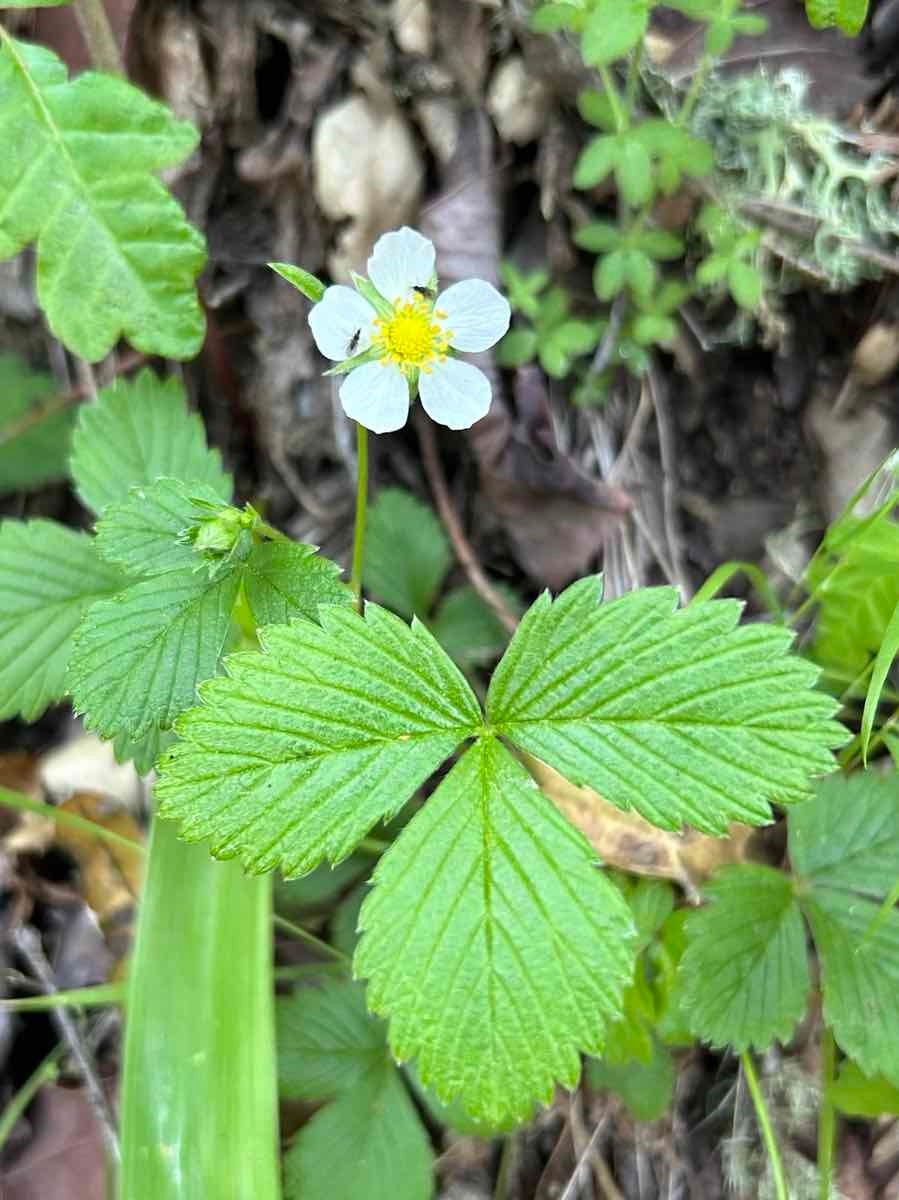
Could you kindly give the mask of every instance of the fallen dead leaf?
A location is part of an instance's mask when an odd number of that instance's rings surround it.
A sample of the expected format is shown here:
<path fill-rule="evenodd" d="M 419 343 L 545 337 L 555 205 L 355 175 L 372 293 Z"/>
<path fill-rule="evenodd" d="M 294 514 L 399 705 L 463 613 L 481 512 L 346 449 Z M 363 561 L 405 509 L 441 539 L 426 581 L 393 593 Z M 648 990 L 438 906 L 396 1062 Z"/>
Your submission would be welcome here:
<path fill-rule="evenodd" d="M 583 833 L 605 865 L 619 868 L 630 873 L 669 880 L 679 884 L 691 900 L 696 900 L 700 885 L 721 866 L 742 862 L 753 857 L 751 841 L 754 830 L 747 826 L 735 823 L 730 826 L 729 837 L 719 838 L 691 831 L 682 834 L 658 829 L 636 813 L 622 811 L 588 788 L 575 787 L 551 767 L 530 755 L 522 755 L 524 764 L 541 789 L 571 823 Z"/>
<path fill-rule="evenodd" d="M 0 1194 L 3 1200 L 104 1200 L 106 1193 L 106 1170 L 103 1146 L 96 1118 L 82 1090 L 52 1086 L 43 1088 L 31 1110 L 34 1135 L 25 1149 L 0 1175 Z"/>

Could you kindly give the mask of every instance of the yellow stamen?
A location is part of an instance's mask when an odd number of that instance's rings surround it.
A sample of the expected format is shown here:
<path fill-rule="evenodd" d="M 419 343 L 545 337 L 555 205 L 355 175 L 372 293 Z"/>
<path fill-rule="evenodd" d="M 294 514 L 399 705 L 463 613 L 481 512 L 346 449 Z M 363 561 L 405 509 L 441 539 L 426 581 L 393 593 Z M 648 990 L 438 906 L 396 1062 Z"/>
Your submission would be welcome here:
<path fill-rule="evenodd" d="M 446 313 L 434 313 L 432 306 L 424 297 L 416 296 L 404 302 L 396 301 L 391 316 L 374 321 L 373 344 L 382 365 L 394 364 L 403 369 L 416 369 L 427 371 L 434 360 L 444 361 L 452 334 L 433 317 L 445 317 Z"/>

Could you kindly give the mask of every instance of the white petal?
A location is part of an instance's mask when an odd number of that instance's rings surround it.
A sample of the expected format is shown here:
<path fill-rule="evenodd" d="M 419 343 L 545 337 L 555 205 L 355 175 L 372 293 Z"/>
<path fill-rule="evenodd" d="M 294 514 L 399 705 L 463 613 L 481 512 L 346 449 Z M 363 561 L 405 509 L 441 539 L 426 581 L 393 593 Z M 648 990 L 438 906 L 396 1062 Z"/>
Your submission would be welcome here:
<path fill-rule="evenodd" d="M 380 294 L 390 302 L 405 299 L 415 286 L 427 287 L 431 283 L 435 270 L 436 254 L 433 244 L 417 231 L 405 226 L 399 230 L 382 235 L 376 243 L 367 264 L 368 277 Z"/>
<path fill-rule="evenodd" d="M 342 285 L 327 288 L 321 301 L 313 307 L 309 315 L 309 325 L 317 347 L 324 356 L 335 361 L 341 361 L 365 350 L 370 346 L 372 326 L 377 314 L 368 302 L 353 289 Z"/>
<path fill-rule="evenodd" d="M 489 409 L 492 397 L 490 382 L 478 368 L 454 358 L 448 358 L 445 362 L 435 365 L 430 373 L 422 372 L 419 379 L 419 392 L 423 407 L 433 421 L 453 429 L 466 429 L 485 416 Z"/>
<path fill-rule="evenodd" d="M 398 367 L 371 361 L 351 371 L 341 386 L 339 394 L 344 410 L 349 417 L 375 433 L 388 433 L 399 429 L 406 423 L 409 407 L 409 392 L 407 380 Z"/>
<path fill-rule="evenodd" d="M 511 311 L 508 301 L 490 284 L 480 279 L 469 279 L 455 284 L 439 295 L 435 307 L 436 312 L 443 314 L 438 318 L 451 333 L 450 345 L 455 349 L 466 352 L 475 353 L 487 350 L 502 338 L 509 328 Z"/>

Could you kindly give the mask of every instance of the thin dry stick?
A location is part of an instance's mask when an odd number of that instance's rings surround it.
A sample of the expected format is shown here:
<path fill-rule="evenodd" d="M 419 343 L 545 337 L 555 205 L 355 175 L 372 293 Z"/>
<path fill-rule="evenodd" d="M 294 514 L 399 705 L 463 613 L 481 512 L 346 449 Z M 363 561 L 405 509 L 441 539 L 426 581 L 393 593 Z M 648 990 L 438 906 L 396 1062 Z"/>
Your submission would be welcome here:
<path fill-rule="evenodd" d="M 693 593 L 683 559 L 682 540 L 678 517 L 678 501 L 676 476 L 674 428 L 663 385 L 655 364 L 651 364 L 646 377 L 655 412 L 659 438 L 660 456 L 663 481 L 663 513 L 666 539 L 674 576 L 681 594 L 682 603 L 687 603 Z"/>
<path fill-rule="evenodd" d="M 605 1200 L 624 1200 L 609 1168 L 596 1146 L 600 1134 L 609 1120 L 609 1112 L 603 1113 L 588 1140 L 581 1110 L 582 1106 L 580 1088 L 573 1097 L 569 1111 L 573 1147 L 578 1157 L 576 1165 L 559 1200 L 571 1200 L 575 1196 L 584 1166 L 589 1160 L 598 1190 Z"/>
<path fill-rule="evenodd" d="M 0 431 L 0 447 L 6 444 L 52 415 L 91 395 L 94 387 L 92 374 L 88 377 L 82 375 L 82 382 L 67 391 L 61 392 L 43 404 L 31 408 L 18 419 Z M 144 363 L 147 356 L 137 351 L 123 356 L 117 365 L 116 375 L 125 375 Z"/>
<path fill-rule="evenodd" d="M 90 1053 L 74 1021 L 66 1008 L 61 1006 L 51 1010 L 51 1017 L 60 1035 L 67 1045 L 74 1059 L 82 1078 L 88 1099 L 98 1120 L 107 1150 L 113 1162 L 120 1163 L 120 1153 L 114 1118 L 90 1057 Z M 58 991 L 51 968 L 44 954 L 38 933 L 31 926 L 22 926 L 16 931 L 14 938 L 16 946 L 41 986 L 44 994 L 50 995 Z"/>
<path fill-rule="evenodd" d="M 475 591 L 491 609 L 505 629 L 512 635 L 518 626 L 518 620 L 501 595 L 488 580 L 472 546 L 464 532 L 450 496 L 446 480 L 439 457 L 433 425 L 421 411 L 416 410 L 415 421 L 426 475 L 441 519 L 457 557 Z"/>
<path fill-rule="evenodd" d="M 104 6 L 104 0 L 75 0 L 74 12 L 83 36 L 92 63 L 96 69 L 120 76 L 125 74 L 124 66 L 116 38 Z"/>

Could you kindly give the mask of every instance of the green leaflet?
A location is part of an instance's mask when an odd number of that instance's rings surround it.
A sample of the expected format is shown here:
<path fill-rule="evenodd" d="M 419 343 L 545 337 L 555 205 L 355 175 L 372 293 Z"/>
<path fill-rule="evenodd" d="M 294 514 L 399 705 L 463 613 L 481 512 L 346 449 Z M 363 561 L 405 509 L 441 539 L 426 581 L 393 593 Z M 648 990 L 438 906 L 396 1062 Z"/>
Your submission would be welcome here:
<path fill-rule="evenodd" d="M 592 1059 L 586 1065 L 585 1078 L 591 1088 L 610 1091 L 617 1095 L 636 1120 L 651 1121 L 660 1119 L 669 1108 L 674 1093 L 675 1071 L 670 1051 L 653 1038 L 648 1061 L 633 1060 L 620 1064 Z"/>
<path fill-rule="evenodd" d="M 377 821 L 395 814 L 413 793 L 465 738 L 475 734 L 482 723 L 477 701 L 463 677 L 420 623 L 409 626 L 376 605 L 368 604 L 364 619 L 339 605 L 320 609 L 320 625 L 308 620 L 266 630 L 261 636 L 264 654 L 237 654 L 226 659 L 227 676 L 201 688 L 204 705 L 187 713 L 177 726 L 184 740 L 168 755 L 157 792 L 163 815 L 177 819 L 188 840 L 212 839 L 213 854 L 241 858 L 249 870 L 262 871 L 280 865 L 287 875 L 304 873 L 325 857 L 335 861 L 347 856 Z"/>
<path fill-rule="evenodd" d="M 320 605 L 327 604 L 353 605 L 353 597 L 349 588 L 340 582 L 340 568 L 330 560 L 317 555 L 313 546 L 279 540 L 255 545 L 243 569 L 243 581 L 246 597 L 257 625 L 286 624 L 295 617 L 317 618 Z"/>
<path fill-rule="evenodd" d="M 381 602 L 403 617 L 426 617 L 452 562 L 452 555 L 446 535 L 432 510 L 409 492 L 394 488 L 381 491 L 368 514 L 363 578 L 365 586 Z"/>
<path fill-rule="evenodd" d="M 309 300 L 317 304 L 322 298 L 326 289 L 323 282 L 309 272 L 299 267 L 284 263 L 273 262 L 268 264 L 269 267 L 288 282 Z"/>
<path fill-rule="evenodd" d="M 803 923 L 790 878 L 766 866 L 744 865 L 721 870 L 705 890 L 712 903 L 688 915 L 686 925 L 688 944 L 679 968 L 680 1007 L 688 1016 L 692 1033 L 717 1046 L 732 1045 L 737 1053 L 753 1047 L 764 1049 L 774 1040 L 787 1041 L 805 1009 L 810 985 Z"/>
<path fill-rule="evenodd" d="M 34 241 L 37 245 L 37 292 L 52 331 L 69 349 L 91 362 L 103 357 L 123 335 L 143 352 L 181 359 L 195 356 L 203 339 L 204 321 L 193 283 L 205 260 L 204 240 L 154 173 L 181 162 L 196 146 L 197 131 L 120 78 L 88 72 L 69 82 L 64 64 L 47 49 L 16 41 L 0 29 L 0 139 L 4 147 L 0 169 L 0 259 L 9 258 Z"/>
<path fill-rule="evenodd" d="M 610 64 L 634 48 L 644 35 L 648 26 L 650 6 L 648 0 L 595 0 L 583 32 L 581 43 L 582 55 L 585 63 L 593 66 Z"/>
<path fill-rule="evenodd" d="M 867 14 L 868 0 L 805 0 L 807 16 L 811 25 L 816 28 L 838 27 L 845 34 L 854 35 L 860 32 Z"/>
<path fill-rule="evenodd" d="M 355 958 L 355 972 L 368 980 L 368 1001 L 373 1010 L 391 1017 L 390 1042 L 400 1061 L 415 1056 L 419 1076 L 445 1101 L 458 1094 L 465 1108 L 491 1125 L 529 1118 L 535 1100 L 549 1101 L 554 1080 L 572 1087 L 580 1073 L 579 1051 L 600 1052 L 605 1024 L 617 1015 L 623 988 L 632 968 L 633 925 L 621 894 L 595 869 L 592 849 L 542 794 L 524 770 L 497 741 L 484 738 L 465 754 L 379 863 L 359 920 L 363 935 Z"/>
<path fill-rule="evenodd" d="M 899 1115 L 899 1088 L 879 1075 L 866 1076 L 853 1061 L 847 1059 L 842 1065 L 838 1076 L 829 1089 L 829 1097 L 838 1110 L 852 1116 L 874 1117 L 884 1114 Z"/>
<path fill-rule="evenodd" d="M 208 449 L 201 418 L 189 412 L 183 387 L 175 377 L 164 381 L 146 368 L 131 381 L 120 380 L 99 392 L 96 401 L 81 407 L 72 445 L 71 473 L 81 500 L 99 516 L 112 503 L 125 501 L 132 487 L 154 483 L 160 476 L 203 483 L 228 501 L 232 491 L 231 478 L 223 471 L 219 451 Z"/>
<path fill-rule="evenodd" d="M 366 1009 L 363 990 L 357 983 L 325 981 L 320 986 L 299 988 L 292 995 L 278 999 L 276 1011 L 280 1093 L 287 1098 L 318 1100 L 335 1096 L 356 1086 L 363 1077 L 374 1069 L 391 1067 L 383 1023 L 372 1017 Z"/>
<path fill-rule="evenodd" d="M 212 580 L 205 571 L 192 573 L 175 571 L 142 580 L 115 597 L 93 604 L 76 634 L 67 679 L 76 713 L 85 714 L 85 726 L 111 738 L 125 731 L 136 739 L 156 726 L 169 727 L 177 715 L 195 701 L 199 682 L 215 674 L 241 581 L 237 572 Z"/>
<path fill-rule="evenodd" d="M 44 519 L 26 522 L 10 521 L 0 522 L 0 719 L 18 715 L 29 721 L 37 719 L 51 702 L 61 699 L 66 691 L 66 671 L 74 632 L 91 603 L 119 591 L 124 582 L 119 570 L 101 561 L 89 537 Z"/>
<path fill-rule="evenodd" d="M 599 606 L 600 582 L 588 578 L 573 585 L 553 602 L 546 593 L 527 612 L 493 677 L 486 702 L 491 727 L 556 768 L 575 784 L 589 786 L 623 809 L 632 808 L 661 828 L 677 828 L 685 822 L 708 832 L 723 833 L 731 819 L 760 824 L 769 818 L 768 802 L 789 803 L 807 794 L 810 776 L 828 771 L 833 764 L 830 749 L 846 736 L 834 720 L 835 702 L 812 689 L 817 673 L 808 663 L 787 653 L 791 639 L 784 630 L 766 625 L 738 626 L 739 604 L 719 599 L 678 611 L 673 589 L 644 589 Z"/>
<path fill-rule="evenodd" d="M 59 391 L 53 376 L 33 371 L 20 359 L 12 355 L 0 354 L 0 494 L 30 488 L 67 478 L 67 459 L 73 419 L 72 409 L 58 409 L 16 433 L 21 422 L 37 412 Z"/>

